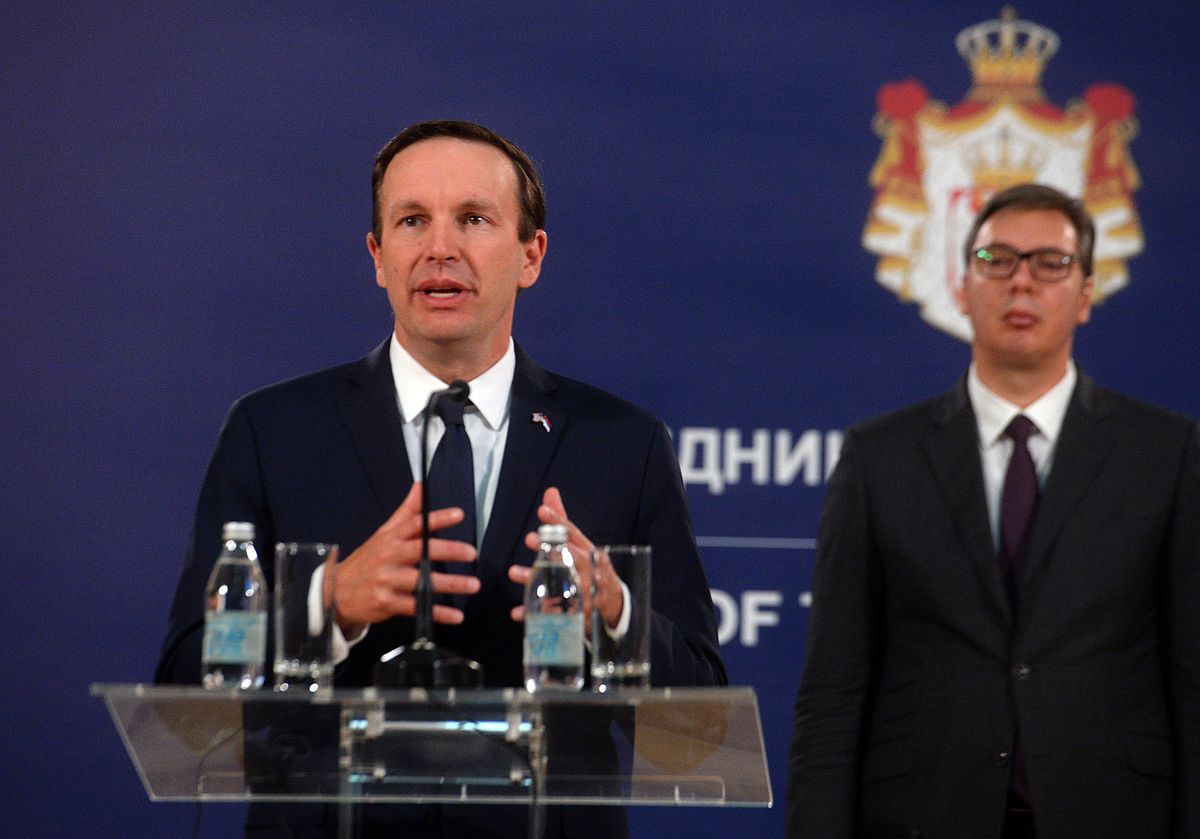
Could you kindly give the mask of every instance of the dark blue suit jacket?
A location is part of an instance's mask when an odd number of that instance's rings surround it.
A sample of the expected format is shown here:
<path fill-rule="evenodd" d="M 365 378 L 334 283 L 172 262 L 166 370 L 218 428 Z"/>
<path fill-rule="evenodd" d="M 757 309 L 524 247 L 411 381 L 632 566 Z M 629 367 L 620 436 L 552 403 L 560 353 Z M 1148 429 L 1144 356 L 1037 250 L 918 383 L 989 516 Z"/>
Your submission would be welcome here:
<path fill-rule="evenodd" d="M 509 618 L 509 610 L 523 600 L 523 589 L 506 578 L 509 564 L 531 564 L 534 554 L 524 546 L 524 535 L 537 527 L 536 510 L 546 487 L 558 486 L 571 519 L 595 542 L 652 545 L 652 681 L 657 685 L 718 685 L 727 682 L 718 647 L 714 609 L 696 547 L 679 472 L 665 427 L 646 411 L 593 387 L 544 371 L 518 347 L 508 435 L 497 491 L 475 571 L 481 579 L 482 591 L 468 599 L 462 626 L 436 628 L 436 640 L 481 663 L 489 686 L 521 685 L 522 626 Z M 201 492 L 196 519 L 156 675 L 161 682 L 198 683 L 203 622 L 203 590 L 219 548 L 222 522 L 241 519 L 256 523 L 258 549 L 269 585 L 273 579 L 273 544 L 278 541 L 338 542 L 344 558 L 370 537 L 402 501 L 412 484 L 386 342 L 363 360 L 258 390 L 236 402 L 227 418 Z M 413 620 L 399 617 L 374 626 L 335 673 L 337 686 L 369 685 L 380 654 L 413 639 Z M 531 419 L 536 411 L 550 419 L 551 431 Z"/>

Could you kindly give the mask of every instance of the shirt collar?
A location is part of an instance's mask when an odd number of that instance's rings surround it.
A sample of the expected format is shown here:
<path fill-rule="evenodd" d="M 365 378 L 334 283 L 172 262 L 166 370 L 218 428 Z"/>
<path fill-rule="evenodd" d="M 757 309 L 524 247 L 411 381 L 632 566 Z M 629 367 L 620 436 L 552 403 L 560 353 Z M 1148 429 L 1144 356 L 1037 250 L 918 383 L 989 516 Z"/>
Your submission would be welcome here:
<path fill-rule="evenodd" d="M 393 333 L 389 347 L 389 354 L 402 422 L 408 423 L 418 419 L 433 391 L 445 388 L 446 384 L 419 364 L 401 345 Z M 510 336 L 505 354 L 493 366 L 468 383 L 470 387 L 470 401 L 487 425 L 494 430 L 499 429 L 507 414 L 516 361 L 514 343 Z"/>
<path fill-rule="evenodd" d="M 975 416 L 982 445 L 989 446 L 1000 439 L 1008 425 L 1015 416 L 1022 413 L 1032 421 L 1040 433 L 1052 444 L 1057 440 L 1078 376 L 1073 360 L 1068 360 L 1067 372 L 1054 386 L 1035 402 L 1023 409 L 1004 399 L 986 387 L 980 380 L 974 363 L 970 365 L 967 381 L 968 393 Z"/>

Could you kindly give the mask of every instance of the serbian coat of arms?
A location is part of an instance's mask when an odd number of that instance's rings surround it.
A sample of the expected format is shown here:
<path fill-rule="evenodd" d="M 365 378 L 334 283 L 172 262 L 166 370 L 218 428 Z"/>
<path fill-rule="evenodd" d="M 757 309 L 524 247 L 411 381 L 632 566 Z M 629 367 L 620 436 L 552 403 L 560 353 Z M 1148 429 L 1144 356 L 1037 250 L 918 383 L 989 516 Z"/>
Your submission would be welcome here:
<path fill-rule="evenodd" d="M 1057 34 L 1042 26 L 1019 18 L 1009 6 L 997 19 L 966 28 L 956 38 L 957 49 L 972 69 L 973 85 L 965 99 L 952 107 L 931 99 L 921 82 L 909 80 L 886 84 L 879 91 L 875 127 L 884 144 L 869 177 L 875 194 L 864 232 L 864 248 L 879 256 L 875 278 L 904 301 L 918 303 L 923 318 L 932 325 L 963 340 L 971 340 L 971 326 L 955 305 L 952 288 L 961 279 L 963 240 L 977 211 L 995 191 L 1022 182 L 1042 182 L 1081 199 L 1097 223 L 1093 299 L 1099 302 L 1128 284 L 1127 260 L 1141 251 L 1144 242 L 1132 195 L 1140 180 L 1127 148 L 1137 131 L 1132 93 L 1116 83 L 1096 83 L 1062 109 L 1047 100 L 1040 84 L 1043 69 L 1060 44 Z"/>

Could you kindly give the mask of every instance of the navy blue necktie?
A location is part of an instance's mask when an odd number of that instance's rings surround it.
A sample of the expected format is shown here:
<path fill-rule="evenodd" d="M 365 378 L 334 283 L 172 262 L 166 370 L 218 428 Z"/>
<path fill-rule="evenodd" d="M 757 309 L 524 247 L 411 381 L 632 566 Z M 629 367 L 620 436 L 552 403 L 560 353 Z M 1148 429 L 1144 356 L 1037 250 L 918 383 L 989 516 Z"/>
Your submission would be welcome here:
<path fill-rule="evenodd" d="M 1018 414 L 1010 423 L 1005 432 L 1013 440 L 1013 448 L 1006 474 L 1001 501 L 999 565 L 1014 612 L 1018 607 L 1020 587 L 1028 558 L 1031 532 L 1039 495 L 1039 485 L 1035 466 L 1027 446 L 1027 440 L 1036 427 L 1026 416 Z M 1029 792 L 1023 745 L 1019 731 L 1012 757 L 1011 789 L 1022 801 L 1029 802 Z"/>
<path fill-rule="evenodd" d="M 434 411 L 445 423 L 445 431 L 431 461 L 427 479 L 430 511 L 451 507 L 461 507 L 465 514 L 464 520 L 455 526 L 443 529 L 433 534 L 435 538 L 459 540 L 474 545 L 476 541 L 476 512 L 473 459 L 471 443 L 463 422 L 464 403 L 444 396 L 436 401 Z M 446 570 L 453 570 L 449 565 Z"/>

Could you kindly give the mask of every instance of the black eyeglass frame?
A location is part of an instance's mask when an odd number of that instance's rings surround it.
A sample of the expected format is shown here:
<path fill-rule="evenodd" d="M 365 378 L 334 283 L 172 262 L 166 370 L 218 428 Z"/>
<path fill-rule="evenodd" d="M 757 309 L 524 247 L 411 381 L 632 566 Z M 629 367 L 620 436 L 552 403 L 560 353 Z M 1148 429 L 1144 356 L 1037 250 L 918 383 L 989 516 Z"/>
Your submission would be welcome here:
<path fill-rule="evenodd" d="M 1034 280 L 1044 283 L 1058 283 L 1067 279 L 1071 274 L 1071 268 L 1081 260 L 1078 254 L 1068 254 L 1053 248 L 1040 248 L 1022 252 L 1002 245 L 978 247 L 971 252 L 972 267 L 984 278 L 999 281 L 1007 281 L 1014 276 L 1023 260 L 1028 261 L 1031 276 Z M 1014 258 L 1011 269 L 1004 273 L 989 273 L 988 268 L 995 272 L 995 262 L 988 257 L 1000 254 Z M 1040 257 L 1057 257 L 1059 261 L 1049 266 L 1043 265 L 1036 260 Z M 1061 276 L 1044 275 L 1044 270 L 1062 271 Z"/>

